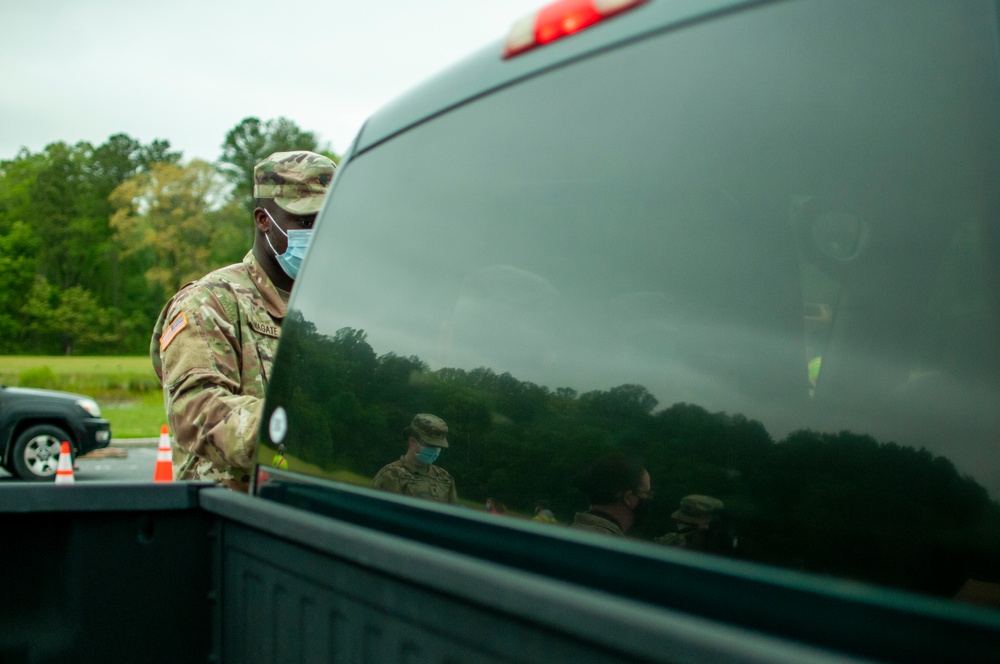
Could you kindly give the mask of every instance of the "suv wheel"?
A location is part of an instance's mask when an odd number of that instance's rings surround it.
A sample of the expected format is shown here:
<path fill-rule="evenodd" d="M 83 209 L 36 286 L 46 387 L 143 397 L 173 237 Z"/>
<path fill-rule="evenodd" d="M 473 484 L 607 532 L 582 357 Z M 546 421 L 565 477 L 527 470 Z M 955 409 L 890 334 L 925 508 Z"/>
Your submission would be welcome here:
<path fill-rule="evenodd" d="M 53 425 L 35 425 L 26 430 L 16 439 L 11 456 L 11 469 L 15 475 L 22 479 L 30 481 L 45 481 L 54 479 L 57 470 L 62 441 L 70 441 L 69 434 L 61 428 Z"/>

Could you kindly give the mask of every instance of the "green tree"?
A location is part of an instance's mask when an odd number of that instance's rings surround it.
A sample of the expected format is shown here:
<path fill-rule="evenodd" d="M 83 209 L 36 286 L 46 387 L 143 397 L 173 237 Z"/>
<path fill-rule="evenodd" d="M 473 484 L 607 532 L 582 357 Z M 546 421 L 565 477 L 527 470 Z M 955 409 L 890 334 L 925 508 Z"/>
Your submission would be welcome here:
<path fill-rule="evenodd" d="M 64 290 L 53 287 L 43 276 L 37 276 L 26 293 L 19 315 L 21 329 L 17 351 L 46 354 L 96 354 L 122 351 L 120 340 L 126 337 L 132 321 L 124 320 L 118 311 L 102 307 L 92 293 L 77 285 Z"/>
<path fill-rule="evenodd" d="M 150 260 L 144 274 L 149 285 L 162 296 L 176 290 L 186 282 L 201 276 L 211 269 L 221 266 L 212 262 L 212 249 L 215 238 L 228 231 L 210 223 L 213 202 L 220 200 L 221 184 L 213 167 L 208 163 L 196 160 L 184 166 L 167 163 L 153 164 L 148 172 L 140 173 L 118 186 L 110 196 L 115 209 L 110 222 L 125 256 L 144 255 Z"/>
<path fill-rule="evenodd" d="M 80 285 L 95 295 L 103 306 L 120 306 L 124 302 L 134 302 L 137 292 L 124 287 L 128 285 L 122 275 L 140 271 L 135 263 L 121 264 L 118 248 L 113 242 L 108 221 L 113 209 L 108 196 L 121 182 L 148 168 L 152 160 L 179 161 L 180 154 L 169 150 L 169 141 L 157 140 L 147 147 L 125 134 L 115 134 L 96 148 L 84 141 L 71 146 L 61 142 L 51 143 L 39 155 L 23 151 L 13 160 L 0 165 L 0 229 L 16 221 L 26 221 L 38 239 L 37 270 L 59 289 Z"/>
<path fill-rule="evenodd" d="M 101 266 L 95 265 L 94 256 L 102 254 L 109 237 L 106 218 L 99 218 L 89 171 L 92 148 L 89 143 L 82 142 L 73 146 L 59 142 L 47 146 L 44 153 L 45 166 L 37 171 L 28 191 L 32 204 L 23 220 L 29 223 L 40 240 L 39 270 L 56 288 L 66 288 L 83 283 L 91 284 Z"/>
<path fill-rule="evenodd" d="M 18 352 L 20 340 L 23 333 L 23 319 L 21 311 L 26 293 L 30 291 L 35 280 L 36 256 L 38 241 L 27 224 L 19 221 L 13 223 L 7 233 L 0 233 L 0 283 L 4 284 L 0 292 L 0 353 L 12 354 Z"/>
<path fill-rule="evenodd" d="M 210 254 L 210 263 L 214 265 L 225 265 L 240 261 L 253 245 L 255 234 L 255 227 L 252 217 L 248 216 L 240 202 L 229 200 L 223 207 L 208 211 L 207 216 L 208 222 L 214 229 Z"/>
<path fill-rule="evenodd" d="M 111 312 L 100 306 L 94 296 L 88 291 L 79 286 L 74 286 L 58 294 L 58 303 L 51 313 L 52 331 L 58 335 L 62 354 L 70 355 L 75 352 L 84 354 L 109 351 L 118 335 Z"/>
<path fill-rule="evenodd" d="M 58 290 L 51 285 L 44 276 L 38 275 L 25 295 L 24 303 L 20 310 L 20 320 L 22 327 L 21 341 L 19 351 L 33 353 L 58 354 L 58 335 L 54 333 L 53 314 L 58 298 Z"/>
<path fill-rule="evenodd" d="M 115 134 L 102 144 L 54 142 L 37 154 L 22 149 L 13 160 L 0 162 L 0 235 L 6 238 L 2 248 L 7 292 L 18 293 L 18 303 L 0 297 L 0 330 L 16 329 L 16 336 L 5 335 L 2 345 L 9 352 L 63 352 L 104 347 L 121 352 L 124 346 L 105 342 L 107 334 L 126 334 L 130 340 L 128 349 L 138 351 L 145 344 L 135 330 L 150 327 L 163 295 L 148 288 L 144 275 L 154 255 L 138 252 L 123 256 L 108 221 L 115 209 L 108 196 L 119 184 L 159 163 L 179 163 L 181 153 L 170 151 L 169 141 L 157 140 L 146 146 L 125 134 Z M 61 307 L 58 322 L 50 317 Z M 73 325 L 84 326 L 74 331 L 67 328 Z M 85 305 L 88 312 L 74 310 Z M 37 331 L 28 335 L 29 325 Z M 17 266 L 10 262 L 17 256 Z"/>
<path fill-rule="evenodd" d="M 0 162 L 0 232 L 7 232 L 14 222 L 31 220 L 33 211 L 32 200 L 32 189 L 38 173 L 46 167 L 46 159 L 44 154 L 32 154 L 23 148 L 13 160 Z"/>
<path fill-rule="evenodd" d="M 234 189 L 234 198 L 239 201 L 242 208 L 247 214 L 251 214 L 254 207 L 252 195 L 253 185 L 253 169 L 258 162 L 270 154 L 278 151 L 305 150 L 318 151 L 318 144 L 316 136 L 313 132 L 303 130 L 294 122 L 284 117 L 280 117 L 263 122 L 255 117 L 247 117 L 228 132 L 222 146 L 222 154 L 218 163 L 219 170 Z"/>
<path fill-rule="evenodd" d="M 153 164 L 162 163 L 179 164 L 183 155 L 180 151 L 171 151 L 169 141 L 161 139 L 156 139 L 148 145 L 140 147 L 134 158 L 137 163 L 139 170 L 148 171 Z"/>

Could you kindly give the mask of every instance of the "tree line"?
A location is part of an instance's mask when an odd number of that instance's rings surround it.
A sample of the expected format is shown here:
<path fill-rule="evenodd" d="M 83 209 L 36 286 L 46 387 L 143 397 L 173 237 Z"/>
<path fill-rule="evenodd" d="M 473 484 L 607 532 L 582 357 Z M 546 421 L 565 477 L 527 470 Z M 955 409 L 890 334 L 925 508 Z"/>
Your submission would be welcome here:
<path fill-rule="evenodd" d="M 339 162 L 337 155 L 319 149 L 317 137 L 284 117 L 266 121 L 249 116 L 226 134 L 218 162 L 187 160 L 164 139 L 144 144 L 124 133 L 112 135 L 103 144 L 54 142 L 37 153 L 23 148 L 13 159 L 0 161 L 0 331 L 0 354 L 146 354 L 153 324 L 165 301 L 183 284 L 221 266 L 240 260 L 252 245 L 252 169 L 260 159 L 278 150 L 305 149 L 321 152 Z"/>
<path fill-rule="evenodd" d="M 662 407 L 643 385 L 628 384 L 582 393 L 566 387 L 550 389 L 486 367 L 430 369 L 420 358 L 375 353 L 363 330 L 344 328 L 331 337 L 322 334 L 298 312 L 291 313 L 270 388 L 282 396 L 296 435 L 286 446 L 289 459 L 322 469 L 327 475 L 368 486 L 376 471 L 406 451 L 401 432 L 416 412 L 432 412 L 448 422 L 450 445 L 437 462 L 455 477 L 460 499 L 482 504 L 488 496 L 507 505 L 514 514 L 531 515 L 536 501 L 545 499 L 564 524 L 588 504 L 576 482 L 578 473 L 597 457 L 621 451 L 641 460 L 650 473 L 656 495 L 647 525 L 635 535 L 651 539 L 673 529 L 671 515 L 685 494 L 709 494 L 724 501 L 727 526 L 745 542 L 740 554 L 759 562 L 949 596 L 969 577 L 996 581 L 1000 562 L 1000 507 L 974 479 L 960 474 L 948 458 L 852 432 L 824 433 L 803 429 L 776 440 L 760 422 L 739 414 L 713 413 L 695 404 L 678 403 Z M 303 388 L 322 384 L 323 391 Z"/>

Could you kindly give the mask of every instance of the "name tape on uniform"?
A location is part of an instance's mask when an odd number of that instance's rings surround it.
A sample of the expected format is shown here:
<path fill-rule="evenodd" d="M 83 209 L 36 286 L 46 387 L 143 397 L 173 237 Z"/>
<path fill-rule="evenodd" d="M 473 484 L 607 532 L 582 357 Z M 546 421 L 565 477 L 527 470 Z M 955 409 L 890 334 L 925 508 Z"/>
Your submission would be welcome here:
<path fill-rule="evenodd" d="M 277 338 L 280 333 L 280 329 L 278 326 L 265 324 L 259 321 L 248 319 L 248 322 L 253 330 L 266 336 Z"/>

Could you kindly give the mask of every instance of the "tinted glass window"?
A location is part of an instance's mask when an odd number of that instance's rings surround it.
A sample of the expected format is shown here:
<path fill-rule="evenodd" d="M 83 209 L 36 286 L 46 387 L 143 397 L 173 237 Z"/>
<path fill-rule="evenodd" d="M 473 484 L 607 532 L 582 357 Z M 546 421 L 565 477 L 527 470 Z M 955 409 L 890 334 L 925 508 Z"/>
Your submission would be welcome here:
<path fill-rule="evenodd" d="M 684 496 L 713 496 L 713 552 L 950 597 L 969 582 L 1000 582 L 1000 452 L 997 256 L 997 78 L 994 16 L 986 3 L 872 3 L 780 3 L 654 36 L 527 80 L 435 118 L 353 159 L 341 172 L 295 295 L 272 383 L 266 418 L 279 406 L 288 414 L 283 457 L 289 469 L 363 486 L 409 449 L 403 431 L 416 413 L 433 413 L 447 422 L 449 444 L 434 464 L 454 477 L 459 504 L 531 519 L 542 500 L 562 525 L 589 506 L 578 475 L 594 460 L 616 451 L 639 461 L 649 474 L 652 512 L 627 535 L 652 542 L 675 531 Z M 276 448 L 264 430 L 262 463 L 270 464 Z"/>

